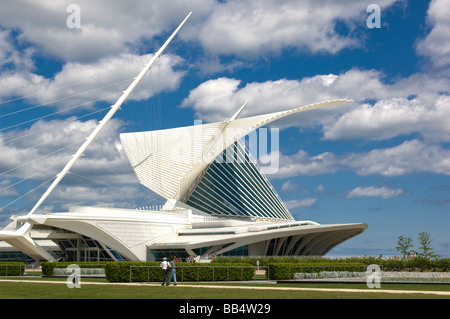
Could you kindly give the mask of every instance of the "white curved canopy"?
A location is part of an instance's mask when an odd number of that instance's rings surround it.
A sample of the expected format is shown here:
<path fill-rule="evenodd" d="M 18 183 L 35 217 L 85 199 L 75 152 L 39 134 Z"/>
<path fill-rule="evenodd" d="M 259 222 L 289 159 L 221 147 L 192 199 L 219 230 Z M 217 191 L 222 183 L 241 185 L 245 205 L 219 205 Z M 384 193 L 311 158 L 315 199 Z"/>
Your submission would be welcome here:
<path fill-rule="evenodd" d="M 297 113 L 335 105 L 352 102 L 351 100 L 341 99 L 316 103 L 284 111 L 238 119 L 234 116 L 228 121 L 155 131 L 130 133 L 125 133 L 120 135 L 121 142 L 132 166 L 140 182 L 145 186 L 166 199 L 183 199 L 193 183 L 199 178 L 210 163 L 229 146 L 241 138 L 260 127 L 281 118 Z"/>

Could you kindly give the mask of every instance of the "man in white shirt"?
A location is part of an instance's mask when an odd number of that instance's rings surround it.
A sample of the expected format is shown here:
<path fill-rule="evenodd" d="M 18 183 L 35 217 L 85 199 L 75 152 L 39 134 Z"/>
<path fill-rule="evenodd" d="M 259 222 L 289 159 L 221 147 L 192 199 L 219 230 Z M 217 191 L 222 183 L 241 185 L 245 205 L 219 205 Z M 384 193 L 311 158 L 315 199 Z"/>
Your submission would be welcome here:
<path fill-rule="evenodd" d="M 165 283 L 167 286 L 167 277 L 168 269 L 170 269 L 170 265 L 168 261 L 167 263 L 167 258 L 165 257 L 163 257 L 163 261 L 161 262 L 160 267 L 162 268 L 163 274 L 163 280 L 162 285 L 163 287 Z"/>

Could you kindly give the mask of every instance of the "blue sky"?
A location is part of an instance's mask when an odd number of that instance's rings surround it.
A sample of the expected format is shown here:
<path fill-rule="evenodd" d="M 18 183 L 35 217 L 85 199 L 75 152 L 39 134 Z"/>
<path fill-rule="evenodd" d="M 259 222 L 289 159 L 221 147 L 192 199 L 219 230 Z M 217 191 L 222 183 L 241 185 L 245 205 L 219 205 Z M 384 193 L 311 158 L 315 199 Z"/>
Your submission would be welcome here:
<path fill-rule="evenodd" d="M 205 122 L 220 121 L 229 117 L 248 99 L 248 104 L 241 117 L 284 110 L 324 100 L 342 98 L 354 99 L 353 103 L 296 115 L 272 124 L 271 128 L 279 128 L 278 171 L 267 175 L 297 220 L 309 219 L 323 224 L 365 222 L 370 227 L 362 234 L 333 249 L 329 255 L 336 256 L 394 254 L 398 235 L 411 236 L 418 251 L 417 233 L 430 232 L 434 251 L 444 257 L 450 257 L 449 225 L 450 159 L 450 6 L 448 0 L 418 1 L 327 1 L 217 1 L 211 0 L 181 1 L 136 1 L 27 1 L 14 0 L 0 3 L 0 192 L 0 226 L 6 226 L 9 216 L 26 214 L 43 193 L 50 180 L 58 173 L 112 104 L 182 19 L 192 10 L 192 16 L 162 57 L 96 141 L 43 205 L 40 211 L 63 211 L 72 205 L 90 205 L 132 207 L 164 203 L 138 184 L 119 142 L 118 133 L 192 125 L 196 118 Z M 369 4 L 380 6 L 380 28 L 368 28 Z M 75 3 L 79 11 L 68 7 Z"/>

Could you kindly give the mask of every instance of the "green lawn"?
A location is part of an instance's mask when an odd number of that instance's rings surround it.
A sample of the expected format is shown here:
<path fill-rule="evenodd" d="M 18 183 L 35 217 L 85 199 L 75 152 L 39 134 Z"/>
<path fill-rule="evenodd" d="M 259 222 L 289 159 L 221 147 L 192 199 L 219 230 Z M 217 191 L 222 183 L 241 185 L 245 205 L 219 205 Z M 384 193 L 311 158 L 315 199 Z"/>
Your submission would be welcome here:
<path fill-rule="evenodd" d="M 65 283 L 65 279 L 60 279 L 61 283 L 46 283 L 46 281 L 57 281 L 53 278 L 35 278 L 36 282 L 8 282 L 2 279 L 11 279 L 3 277 L 0 282 L 0 299 L 262 299 L 387 299 L 450 299 L 450 296 L 418 294 L 394 293 L 396 294 L 378 292 L 374 289 L 370 292 L 345 292 L 337 289 L 354 289 L 369 290 L 365 284 L 268 284 L 249 282 L 251 283 L 210 283 L 206 284 L 196 283 L 181 283 L 177 286 L 163 287 L 159 285 L 150 285 L 142 284 L 130 286 L 112 284 L 94 285 L 87 282 L 107 283 L 106 279 L 82 279 L 80 288 L 68 288 Z M 415 285 L 387 284 L 381 286 L 382 290 L 391 290 L 395 289 L 421 291 L 450 291 L 450 285 Z M 333 288 L 337 291 L 326 291 L 276 290 L 270 288 L 283 288 Z M 251 289 L 225 288 L 230 286 L 255 287 Z M 208 288 L 207 285 L 224 286 L 223 288 Z M 19 279 L 32 280 L 28 277 Z M 260 289 L 264 287 L 269 289 Z"/>

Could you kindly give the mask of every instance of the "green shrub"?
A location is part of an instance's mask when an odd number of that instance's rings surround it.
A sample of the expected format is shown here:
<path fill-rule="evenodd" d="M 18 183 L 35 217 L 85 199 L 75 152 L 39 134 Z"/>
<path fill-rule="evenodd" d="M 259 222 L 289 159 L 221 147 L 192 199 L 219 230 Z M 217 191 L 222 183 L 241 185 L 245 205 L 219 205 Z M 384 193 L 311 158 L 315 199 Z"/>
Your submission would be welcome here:
<path fill-rule="evenodd" d="M 0 262 L 0 276 L 20 276 L 24 274 L 25 268 L 25 264 L 22 262 Z"/>
<path fill-rule="evenodd" d="M 176 271 L 177 281 L 222 281 L 231 280 L 229 281 L 251 280 L 254 275 L 254 268 L 251 264 L 238 263 L 240 264 L 233 263 L 217 265 L 198 263 L 182 263 L 178 262 L 176 265 Z M 163 278 L 163 274 L 158 262 L 113 262 L 107 264 L 105 268 L 106 279 L 111 282 L 162 282 Z"/>
<path fill-rule="evenodd" d="M 210 264 L 227 263 L 247 263 L 256 266 L 258 261 L 260 266 L 266 266 L 272 263 L 307 263 L 322 262 L 326 262 L 330 260 L 324 257 L 306 257 L 284 256 L 268 256 L 266 257 L 218 257 L 213 260 Z"/>
<path fill-rule="evenodd" d="M 131 281 L 135 282 L 143 281 L 147 281 L 148 277 L 150 282 L 159 279 L 158 274 L 154 270 L 159 263 L 151 262 L 130 262 L 125 261 L 121 262 L 114 262 L 110 263 L 105 267 L 105 271 L 106 279 L 111 282 L 130 282 L 130 269 L 132 269 L 131 275 L 132 277 Z"/>
<path fill-rule="evenodd" d="M 361 272 L 365 272 L 365 265 L 362 263 L 321 263 L 317 262 L 315 263 L 274 263 L 268 264 L 269 272 L 269 279 L 274 280 L 286 280 L 293 279 L 295 273 L 318 273 L 324 271 L 342 271 Z"/>
<path fill-rule="evenodd" d="M 375 257 L 353 257 L 333 259 L 322 257 L 303 257 L 285 256 L 281 257 L 273 256 L 267 257 L 246 257 L 242 258 L 238 257 L 219 257 L 213 260 L 210 264 L 218 264 L 230 262 L 242 262 L 251 264 L 255 266 L 258 260 L 259 262 L 259 266 L 264 267 L 270 264 L 283 263 L 308 264 L 327 263 L 335 264 L 336 263 L 358 263 L 363 264 L 366 266 L 373 264 L 379 265 L 383 271 L 441 271 L 445 272 L 450 270 L 450 258 L 442 258 L 430 259 L 422 256 L 406 259 L 386 259 Z"/>
<path fill-rule="evenodd" d="M 433 267 L 434 262 L 428 258 L 427 257 L 417 256 L 419 257 L 412 258 L 408 260 L 408 263 L 411 269 L 411 270 L 418 269 L 416 270 L 424 271 L 428 269 L 432 269 Z"/>
<path fill-rule="evenodd" d="M 450 269 L 450 258 L 443 258 L 435 261 L 435 265 L 438 271 L 439 270 L 444 272 L 448 272 Z"/>

